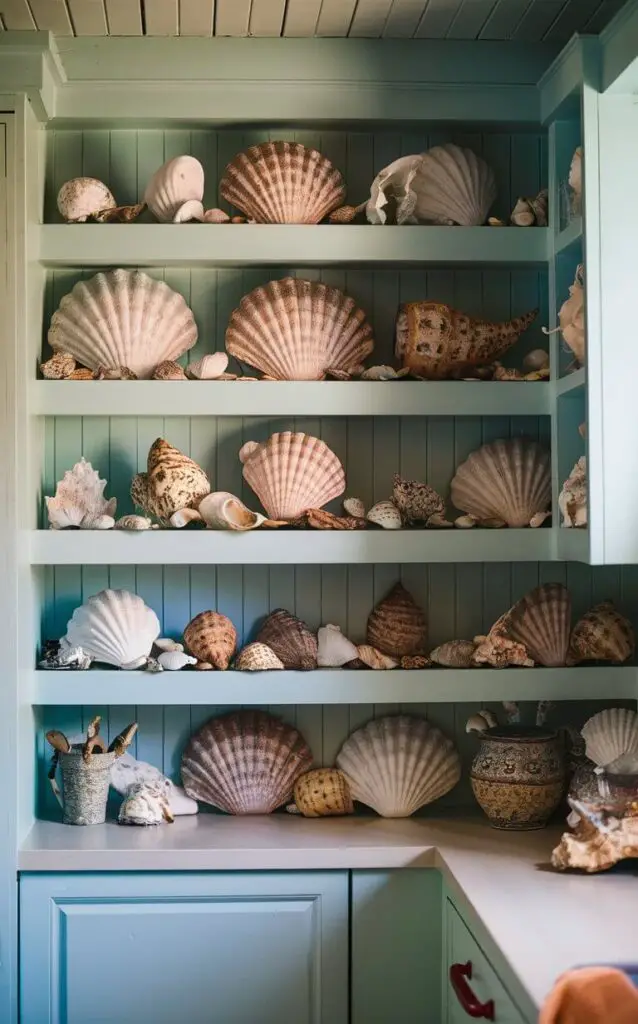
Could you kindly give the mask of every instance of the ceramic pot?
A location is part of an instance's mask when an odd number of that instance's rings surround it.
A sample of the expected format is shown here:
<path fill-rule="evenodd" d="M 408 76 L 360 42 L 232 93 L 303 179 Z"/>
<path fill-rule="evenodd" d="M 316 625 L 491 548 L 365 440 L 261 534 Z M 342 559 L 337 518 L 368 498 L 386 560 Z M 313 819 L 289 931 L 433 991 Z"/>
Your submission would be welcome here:
<path fill-rule="evenodd" d="M 562 745 L 557 733 L 541 728 L 513 725 L 490 728 L 480 734 L 480 747 L 471 768 L 471 785 L 477 801 L 486 814 L 493 828 L 518 831 L 539 829 L 545 826 L 549 818 L 560 802 L 565 787 L 565 769 Z"/>

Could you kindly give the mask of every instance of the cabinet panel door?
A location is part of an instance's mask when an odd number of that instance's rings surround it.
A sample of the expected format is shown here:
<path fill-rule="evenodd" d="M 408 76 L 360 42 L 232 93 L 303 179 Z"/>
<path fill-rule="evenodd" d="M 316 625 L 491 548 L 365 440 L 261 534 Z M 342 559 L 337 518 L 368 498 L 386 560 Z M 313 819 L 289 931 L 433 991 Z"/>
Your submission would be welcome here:
<path fill-rule="evenodd" d="M 22 1024 L 139 1024 L 147 1021 L 156 1024 L 348 1024 L 348 894 L 347 873 L 297 873 L 216 875 L 26 875 L 21 878 L 21 968 Z"/>

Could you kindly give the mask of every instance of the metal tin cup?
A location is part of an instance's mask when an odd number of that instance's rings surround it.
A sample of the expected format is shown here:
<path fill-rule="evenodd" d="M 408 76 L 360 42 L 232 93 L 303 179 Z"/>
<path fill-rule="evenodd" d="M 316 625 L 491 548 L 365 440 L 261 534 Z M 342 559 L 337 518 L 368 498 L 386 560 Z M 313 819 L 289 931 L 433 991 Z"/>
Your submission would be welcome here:
<path fill-rule="evenodd" d="M 107 800 L 110 782 L 110 769 L 117 756 L 115 752 L 93 754 L 85 762 L 81 749 L 59 754 L 59 761 L 62 773 L 63 789 L 63 798 L 55 786 L 54 791 L 63 810 L 63 823 L 73 825 L 89 825 L 103 823 L 106 817 Z"/>

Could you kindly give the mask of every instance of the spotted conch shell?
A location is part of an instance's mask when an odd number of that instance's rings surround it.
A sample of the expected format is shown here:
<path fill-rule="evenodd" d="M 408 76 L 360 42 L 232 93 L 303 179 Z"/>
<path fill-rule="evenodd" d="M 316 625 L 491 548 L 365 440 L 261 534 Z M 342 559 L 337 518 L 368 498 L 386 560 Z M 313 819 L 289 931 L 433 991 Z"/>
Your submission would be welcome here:
<path fill-rule="evenodd" d="M 57 484 L 55 497 L 45 497 L 50 529 L 64 529 L 70 527 L 91 528 L 101 517 L 107 517 L 112 528 L 115 524 L 114 518 L 117 502 L 116 497 L 106 501 L 104 494 L 106 483 L 83 457 L 71 470 L 66 471 L 62 480 Z"/>
<path fill-rule="evenodd" d="M 162 438 L 158 438 L 150 448 L 147 461 L 147 472 L 138 474 L 132 479 L 131 494 L 134 503 L 143 509 L 148 515 L 156 517 L 163 525 L 167 525 L 176 511 L 183 509 L 196 509 L 201 501 L 210 491 L 210 483 L 204 471 L 192 460 Z"/>
<path fill-rule="evenodd" d="M 445 304 L 432 301 L 420 301 L 400 305 L 396 323 L 396 355 L 413 375 L 426 379 L 444 379 L 462 375 L 475 367 L 489 364 L 506 352 L 530 325 L 538 313 L 537 309 L 511 321 L 496 323 L 474 319 Z"/>
<path fill-rule="evenodd" d="M 571 635 L 567 661 L 567 665 L 574 665 L 589 661 L 605 661 L 614 664 L 622 664 L 633 656 L 635 649 L 635 635 L 631 623 L 613 607 L 612 601 L 605 601 L 593 607 L 577 623 Z"/>

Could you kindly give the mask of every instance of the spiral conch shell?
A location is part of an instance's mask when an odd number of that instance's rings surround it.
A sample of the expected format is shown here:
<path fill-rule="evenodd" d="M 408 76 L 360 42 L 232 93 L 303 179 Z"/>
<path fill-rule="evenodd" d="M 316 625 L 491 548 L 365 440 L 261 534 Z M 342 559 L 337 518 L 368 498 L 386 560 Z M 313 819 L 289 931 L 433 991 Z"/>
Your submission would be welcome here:
<path fill-rule="evenodd" d="M 254 642 L 244 647 L 238 656 L 235 663 L 235 668 L 239 671 L 261 671 L 282 670 L 284 667 L 283 663 L 266 643 Z"/>
<path fill-rule="evenodd" d="M 100 519 L 109 521 L 110 528 L 115 525 L 114 517 L 117 503 L 116 497 L 106 501 L 104 494 L 106 483 L 83 457 L 71 470 L 66 471 L 62 480 L 57 484 L 55 497 L 45 497 L 50 529 L 64 529 L 69 527 L 92 528 Z"/>
<path fill-rule="evenodd" d="M 266 521 L 266 517 L 247 508 L 240 499 L 228 492 L 212 492 L 204 497 L 200 503 L 198 509 L 199 514 L 209 528 L 216 529 L 227 529 L 235 531 L 245 531 L 255 529 Z"/>
<path fill-rule="evenodd" d="M 155 516 L 163 525 L 167 525 L 176 511 L 183 509 L 196 509 L 202 500 L 210 491 L 210 483 L 204 471 L 192 460 L 162 438 L 158 438 L 150 448 L 147 461 L 147 472 L 137 474 L 133 479 L 131 486 L 131 495 L 134 503 L 142 508 L 148 515 Z"/>
<path fill-rule="evenodd" d="M 184 631 L 184 641 L 191 654 L 201 661 L 210 664 L 216 669 L 224 671 L 228 669 L 231 660 L 235 652 L 237 641 L 237 635 L 235 627 L 229 618 L 222 614 L 214 611 L 204 611 L 193 618 L 189 623 Z"/>

